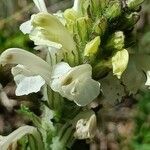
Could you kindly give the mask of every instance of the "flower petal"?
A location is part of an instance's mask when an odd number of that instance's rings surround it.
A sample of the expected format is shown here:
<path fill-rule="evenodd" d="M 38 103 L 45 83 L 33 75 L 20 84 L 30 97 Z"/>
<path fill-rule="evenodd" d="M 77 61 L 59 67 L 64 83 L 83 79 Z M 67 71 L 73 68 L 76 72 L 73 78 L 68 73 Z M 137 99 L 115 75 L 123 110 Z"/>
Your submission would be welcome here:
<path fill-rule="evenodd" d="M 25 22 L 20 25 L 20 30 L 25 34 L 29 34 L 31 32 L 33 27 L 31 23 L 31 20 L 29 20 Z"/>
<path fill-rule="evenodd" d="M 47 63 L 39 57 L 27 51 L 17 48 L 12 48 L 8 49 L 1 54 L 0 59 L 0 64 L 4 65 L 7 64 L 20 64 L 27 68 L 27 69 L 35 75 L 39 75 L 48 83 L 50 82 L 51 76 L 50 78 L 51 74 L 51 67 L 47 64 L 49 63 Z"/>
<path fill-rule="evenodd" d="M 66 63 L 62 62 L 60 63 L 59 63 L 53 67 L 52 74 L 51 88 L 55 91 L 60 92 L 62 87 L 63 86 L 69 84 L 74 81 L 74 80 L 80 76 L 84 76 L 85 79 L 87 76 L 91 76 L 92 75 L 91 66 L 88 64 L 81 65 L 73 68 L 72 68 Z M 61 93 L 63 94 L 61 95 L 67 95 L 65 94 Z M 68 88 L 71 86 L 66 87 Z M 67 82 L 71 81 L 70 82 L 70 83 Z M 79 73 L 80 71 L 80 75 Z M 74 82 L 73 84 L 75 84 Z"/>
<path fill-rule="evenodd" d="M 16 95 L 18 96 L 27 95 L 31 93 L 35 93 L 39 91 L 40 91 L 41 87 L 45 84 L 45 80 L 40 76 L 32 76 L 28 77 L 21 75 L 17 75 L 14 79 L 17 84 Z"/>
<path fill-rule="evenodd" d="M 36 75 L 34 73 L 29 70 L 24 66 L 19 64 L 19 65 L 16 66 L 11 69 L 11 73 L 12 73 L 14 77 L 20 74 L 24 75 L 25 76 L 29 76 Z"/>
<path fill-rule="evenodd" d="M 53 69 L 52 76 L 51 75 L 52 78 L 56 78 L 61 76 L 68 72 L 71 68 L 68 63 L 62 62 L 57 64 L 56 64 Z"/>
<path fill-rule="evenodd" d="M 99 95 L 100 91 L 100 83 L 92 79 L 83 79 L 85 78 L 79 80 L 82 80 L 78 82 L 80 82 L 76 88 L 77 91 L 78 89 L 77 93 L 78 94 L 74 96 L 74 100 L 77 105 L 81 106 L 85 106 L 90 103 Z"/>
<path fill-rule="evenodd" d="M 89 64 L 85 64 L 72 68 L 68 65 L 65 63 L 60 63 L 55 66 L 52 74 L 54 74 L 52 78 L 51 85 L 52 90 L 53 90 L 60 93 L 63 97 L 65 97 L 70 100 L 75 101 L 76 104 L 80 106 L 84 106 L 88 104 L 99 95 L 100 91 L 100 83 L 96 81 L 91 78 L 92 72 L 92 68 Z M 64 67 L 64 71 L 62 73 L 60 69 L 62 65 L 62 70 Z"/>
<path fill-rule="evenodd" d="M 92 75 L 92 69 L 91 65 L 87 64 L 82 64 L 84 65 L 81 65 L 74 67 L 68 72 L 68 76 L 72 76 L 73 79 L 75 79 L 79 77 L 80 76 L 84 76 L 86 78 L 87 77 L 91 77 Z"/>
<path fill-rule="evenodd" d="M 22 65 L 18 65 L 12 68 L 12 73 L 14 77 L 14 79 L 17 85 L 16 91 L 16 95 L 18 96 L 27 95 L 31 93 L 35 93 L 39 91 L 40 91 L 41 87 L 45 84 L 45 80 L 40 76 L 39 75 L 37 76 L 34 75 L 33 72 L 32 72 Z"/>
<path fill-rule="evenodd" d="M 38 44 L 42 44 L 43 41 L 45 43 L 43 44 L 47 44 L 47 46 L 52 46 L 60 44 L 59 45 L 59 49 L 62 44 L 63 49 L 67 51 L 72 51 L 76 49 L 75 43 L 72 36 L 71 35 L 67 30 L 63 24 L 54 16 L 48 13 L 42 13 L 44 12 L 36 14 L 33 18 L 32 23 L 34 29 L 30 36 L 31 40 L 35 41 L 35 44 L 40 45 Z M 41 39 L 42 41 L 42 42 L 40 42 Z M 39 42 L 41 43 L 37 43 Z M 51 45 L 50 43 L 51 41 Z"/>
<path fill-rule="evenodd" d="M 44 35 L 43 34 L 42 32 L 36 29 L 32 30 L 32 32 L 30 34 L 30 38 L 33 42 L 34 40 L 34 44 L 37 45 L 45 46 L 54 47 L 58 49 L 61 49 L 62 47 L 62 45 L 58 43 L 51 41 Z"/>

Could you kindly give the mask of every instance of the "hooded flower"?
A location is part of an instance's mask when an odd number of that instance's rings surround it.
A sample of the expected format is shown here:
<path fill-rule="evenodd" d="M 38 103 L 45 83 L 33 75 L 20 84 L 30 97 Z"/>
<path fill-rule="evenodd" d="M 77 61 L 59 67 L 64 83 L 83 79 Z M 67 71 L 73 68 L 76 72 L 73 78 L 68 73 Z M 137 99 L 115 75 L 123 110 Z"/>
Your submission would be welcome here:
<path fill-rule="evenodd" d="M 33 0 L 33 1 L 38 9 L 39 11 L 39 13 L 35 14 L 32 15 L 30 20 L 29 20 L 25 22 L 20 26 L 20 30 L 25 34 L 29 34 L 30 39 L 34 41 L 35 45 L 40 45 L 44 46 L 53 47 L 60 49 L 61 48 L 66 52 L 71 52 L 76 50 L 76 46 L 72 36 L 63 24 L 59 20 L 56 15 L 52 15 L 47 12 L 46 6 L 44 0 Z"/>
<path fill-rule="evenodd" d="M 12 48 L 3 52 L 0 57 L 0 64 L 4 65 L 7 64 L 20 64 L 15 67 L 12 68 L 12 73 L 14 76 L 14 80 L 16 81 L 17 87 L 16 91 L 16 95 L 20 96 L 21 95 L 26 95 L 33 92 L 38 92 L 40 89 L 45 83 L 45 81 L 48 85 L 50 83 L 51 75 L 51 69 L 50 65 L 43 60 L 39 57 L 31 53 L 21 49 L 17 48 Z"/>
<path fill-rule="evenodd" d="M 24 34 L 28 34 L 32 31 L 33 27 L 32 24 L 32 20 L 34 15 L 32 15 L 30 20 L 27 21 L 21 24 L 20 29 Z M 34 2 L 36 7 L 37 7 L 40 12 L 47 12 L 47 10 L 44 0 L 33 0 L 33 2 Z"/>
<path fill-rule="evenodd" d="M 69 52 L 75 51 L 76 49 L 75 43 L 72 36 L 62 23 L 53 15 L 50 14 L 46 12 L 40 12 L 40 13 L 32 15 L 30 20 L 24 23 L 20 26 L 20 30 L 25 34 L 29 34 L 30 39 L 34 41 L 35 45 L 41 45 L 51 47 L 51 46 L 60 49 L 61 47 L 64 51 Z"/>
<path fill-rule="evenodd" d="M 98 96 L 100 92 L 100 83 L 92 79 L 92 68 L 89 64 L 85 64 L 72 68 L 66 63 L 62 62 L 54 66 L 52 73 L 52 76 L 51 87 L 54 91 L 58 92 L 64 97 L 75 102 L 76 104 L 80 106 L 84 106 L 88 104 Z"/>
<path fill-rule="evenodd" d="M 76 49 L 75 44 L 73 38 L 67 30 L 59 20 L 54 16 L 48 13 L 41 12 L 33 16 L 32 22 L 33 30 L 31 31 L 30 38 L 34 41 L 35 45 L 41 45 L 52 46 L 57 48 L 61 48 L 64 50 L 69 52 L 74 50 Z"/>
<path fill-rule="evenodd" d="M 92 67 L 88 64 L 77 66 L 73 68 L 71 68 L 68 64 L 63 62 L 56 65 L 52 68 L 51 68 L 49 64 L 37 56 L 31 53 L 21 49 L 17 48 L 12 48 L 3 52 L 0 57 L 0 64 L 4 65 L 7 64 L 20 64 L 15 67 L 12 68 L 12 74 L 14 75 L 14 79 L 17 85 L 16 94 L 16 95 L 20 96 L 21 95 L 26 95 L 33 92 L 38 92 L 42 86 L 46 83 L 51 86 L 52 90 L 58 92 L 64 97 L 75 102 L 76 103 L 81 106 L 84 106 L 88 104 L 94 99 L 97 97 L 100 91 L 100 83 L 96 81 L 91 78 L 92 74 Z"/>
<path fill-rule="evenodd" d="M 29 52 L 22 49 L 16 48 L 11 48 L 6 50 L 1 54 L 0 59 L 0 64 L 4 65 L 9 64 L 20 64 L 27 68 L 30 72 L 30 76 L 31 74 L 34 75 L 40 75 L 44 80 L 48 82 L 49 80 L 50 82 L 51 68 L 49 64 L 39 57 Z"/>

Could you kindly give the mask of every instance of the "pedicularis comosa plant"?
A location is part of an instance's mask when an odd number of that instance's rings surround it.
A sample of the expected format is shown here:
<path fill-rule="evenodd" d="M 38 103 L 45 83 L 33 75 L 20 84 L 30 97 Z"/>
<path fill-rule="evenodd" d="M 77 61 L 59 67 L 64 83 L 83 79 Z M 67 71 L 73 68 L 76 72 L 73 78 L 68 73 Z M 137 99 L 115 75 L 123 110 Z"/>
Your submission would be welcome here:
<path fill-rule="evenodd" d="M 67 9 L 63 12 L 59 12 L 54 14 L 49 13 L 43 0 L 33 0 L 39 12 L 37 14 L 33 14 L 29 20 L 20 25 L 20 29 L 24 34 L 28 34 L 30 38 L 36 46 L 36 49 L 41 49 L 46 55 L 45 60 L 25 50 L 18 48 L 10 48 L 3 52 L 0 57 L 0 65 L 13 64 L 17 65 L 11 69 L 17 87 L 16 92 L 17 96 L 27 95 L 31 93 L 42 92 L 41 106 L 42 116 L 37 116 L 23 105 L 19 111 L 33 122 L 33 126 L 26 125 L 19 128 L 7 136 L 1 136 L 0 141 L 0 150 L 7 150 L 10 146 L 16 150 L 17 145 L 23 149 L 34 150 L 62 150 L 71 148 L 76 139 L 93 139 L 97 130 L 103 130 L 105 124 L 101 121 L 97 119 L 97 113 L 95 108 L 101 105 L 101 108 L 108 111 L 126 96 L 136 96 L 140 90 L 148 90 L 150 86 L 150 55 L 141 51 L 136 51 L 130 47 L 135 43 L 135 38 L 133 32 L 134 26 L 139 19 L 139 14 L 140 6 L 143 0 L 75 0 L 72 8 Z M 100 113 L 99 115 L 104 115 Z"/>

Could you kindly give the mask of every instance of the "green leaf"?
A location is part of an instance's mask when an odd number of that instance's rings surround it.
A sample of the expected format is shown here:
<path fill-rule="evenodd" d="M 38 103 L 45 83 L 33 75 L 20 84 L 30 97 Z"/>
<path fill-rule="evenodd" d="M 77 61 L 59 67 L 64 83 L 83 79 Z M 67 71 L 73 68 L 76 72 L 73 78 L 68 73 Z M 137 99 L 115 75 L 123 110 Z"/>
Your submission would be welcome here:
<path fill-rule="evenodd" d="M 130 56 L 130 60 L 128 66 L 126 70 L 122 76 L 122 81 L 126 88 L 126 89 L 129 93 L 130 94 L 136 94 L 139 89 L 145 89 L 146 75 L 145 75 L 148 70 L 150 70 L 150 57 L 149 55 L 137 53 L 138 54 L 131 54 Z"/>
<path fill-rule="evenodd" d="M 124 97 L 126 94 L 124 90 L 123 84 L 122 86 L 120 80 L 116 79 L 118 78 L 112 75 L 114 74 L 110 73 L 104 78 L 103 78 L 100 80 L 102 92 L 104 96 L 104 102 L 103 100 L 104 105 L 109 106 L 113 106 L 119 101 L 121 101 L 122 97 Z"/>

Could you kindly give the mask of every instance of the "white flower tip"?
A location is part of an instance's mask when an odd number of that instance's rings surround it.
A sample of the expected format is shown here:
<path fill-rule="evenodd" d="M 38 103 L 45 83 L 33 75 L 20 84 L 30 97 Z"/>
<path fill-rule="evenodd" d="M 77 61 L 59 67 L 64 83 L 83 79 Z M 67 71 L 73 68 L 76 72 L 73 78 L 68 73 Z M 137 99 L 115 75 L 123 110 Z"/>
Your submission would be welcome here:
<path fill-rule="evenodd" d="M 74 9 L 77 13 L 79 11 L 80 5 L 81 1 L 80 3 L 81 0 L 74 0 L 73 10 Z"/>
<path fill-rule="evenodd" d="M 33 1 L 40 12 L 47 12 L 47 10 L 44 0 L 33 0 Z"/>
<path fill-rule="evenodd" d="M 31 23 L 31 20 L 29 20 L 25 22 L 20 25 L 19 29 L 25 34 L 27 34 L 31 33 L 33 27 Z"/>
<path fill-rule="evenodd" d="M 148 89 L 150 89 L 150 71 L 147 71 L 146 76 L 147 74 L 147 80 L 145 84 L 147 87 L 148 85 Z"/>

